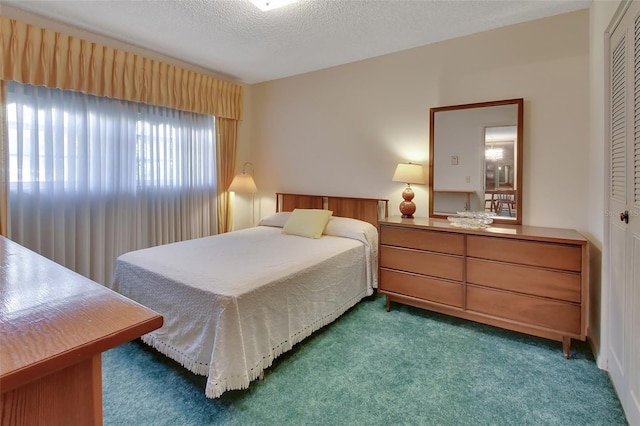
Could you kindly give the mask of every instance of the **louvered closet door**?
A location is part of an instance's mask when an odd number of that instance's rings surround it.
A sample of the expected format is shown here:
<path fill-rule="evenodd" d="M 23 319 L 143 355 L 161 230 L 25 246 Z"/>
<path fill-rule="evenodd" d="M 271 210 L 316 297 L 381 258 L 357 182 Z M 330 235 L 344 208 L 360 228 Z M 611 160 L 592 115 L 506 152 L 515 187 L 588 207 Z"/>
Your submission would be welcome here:
<path fill-rule="evenodd" d="M 631 425 L 640 425 L 640 1 L 632 3 L 610 38 L 610 153 L 609 218 L 609 283 L 607 344 L 608 348 L 608 370 Z"/>

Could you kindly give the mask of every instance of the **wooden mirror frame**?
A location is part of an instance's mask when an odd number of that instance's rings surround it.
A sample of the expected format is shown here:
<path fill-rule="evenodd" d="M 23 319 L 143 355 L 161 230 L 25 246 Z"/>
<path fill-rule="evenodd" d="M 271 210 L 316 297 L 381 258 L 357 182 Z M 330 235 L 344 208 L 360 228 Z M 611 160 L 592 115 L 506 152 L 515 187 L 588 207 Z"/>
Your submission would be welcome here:
<path fill-rule="evenodd" d="M 522 202 L 523 184 L 522 180 L 523 172 L 523 106 L 524 102 L 523 98 L 512 99 L 475 103 L 430 108 L 430 132 L 429 155 L 429 217 L 434 218 L 445 218 L 449 216 L 455 215 L 455 212 L 434 212 L 434 150 L 438 143 L 435 139 L 436 114 L 439 112 L 492 107 L 496 106 L 517 105 L 517 139 L 515 142 L 515 163 L 514 184 L 516 209 L 515 218 L 502 218 L 498 216 L 493 216 L 493 222 L 496 223 L 518 225 L 522 224 Z M 483 171 L 482 184 L 484 190 L 486 185 L 485 177 Z M 484 128 L 497 124 L 493 123 L 488 123 L 481 129 L 484 133 Z M 484 162 L 484 159 L 479 158 L 478 162 Z M 474 191 L 465 191 L 469 194 Z"/>

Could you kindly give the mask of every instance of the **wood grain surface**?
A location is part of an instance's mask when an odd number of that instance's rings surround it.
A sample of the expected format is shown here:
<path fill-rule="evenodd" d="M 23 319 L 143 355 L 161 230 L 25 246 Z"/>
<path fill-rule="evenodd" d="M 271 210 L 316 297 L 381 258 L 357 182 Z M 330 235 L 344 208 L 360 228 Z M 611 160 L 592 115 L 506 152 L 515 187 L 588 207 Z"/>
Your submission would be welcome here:
<path fill-rule="evenodd" d="M 96 388 L 95 380 L 100 385 L 100 353 L 154 330 L 162 325 L 163 319 L 161 315 L 30 250 L 4 237 L 0 237 L 0 353 L 0 390 L 2 397 L 0 408 L 0 424 L 28 424 L 20 413 L 28 406 L 51 410 L 34 401 L 48 394 L 49 405 L 60 407 L 57 411 L 64 411 L 65 404 L 54 399 L 66 395 L 73 398 L 85 396 L 102 398 L 100 386 Z M 98 408 L 94 399 L 90 406 Z M 76 391 L 87 386 L 90 390 Z"/>

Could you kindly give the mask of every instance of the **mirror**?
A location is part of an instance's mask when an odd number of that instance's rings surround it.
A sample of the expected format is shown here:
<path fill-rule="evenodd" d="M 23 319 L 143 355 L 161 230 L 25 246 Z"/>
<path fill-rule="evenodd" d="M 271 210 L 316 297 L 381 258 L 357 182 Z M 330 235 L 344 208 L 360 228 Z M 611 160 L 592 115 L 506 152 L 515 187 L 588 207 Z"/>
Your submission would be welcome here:
<path fill-rule="evenodd" d="M 429 204 L 429 216 L 437 218 L 445 218 L 461 211 L 483 211 L 489 213 L 495 223 L 522 224 L 522 166 L 523 98 L 488 102 L 430 108 Z"/>

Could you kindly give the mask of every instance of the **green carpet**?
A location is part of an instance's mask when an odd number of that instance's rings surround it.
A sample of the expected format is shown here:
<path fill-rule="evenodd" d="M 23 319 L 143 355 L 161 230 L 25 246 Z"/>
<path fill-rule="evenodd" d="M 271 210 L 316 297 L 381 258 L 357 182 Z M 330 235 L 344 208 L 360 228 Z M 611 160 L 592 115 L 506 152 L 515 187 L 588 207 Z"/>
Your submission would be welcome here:
<path fill-rule="evenodd" d="M 204 397 L 205 378 L 194 375 L 142 343 L 132 342 L 106 352 L 103 357 L 104 425 L 407 425 L 627 425 L 624 415 L 606 372 L 597 368 L 588 346 L 581 342 L 573 343 L 571 360 L 564 360 L 560 343 L 495 328 L 430 312 L 394 304 L 388 314 L 384 308 L 384 298 L 380 296 L 371 300 L 364 300 L 346 314 L 282 356 L 265 373 L 265 380 L 252 383 L 248 390 L 227 392 L 218 400 Z"/>

